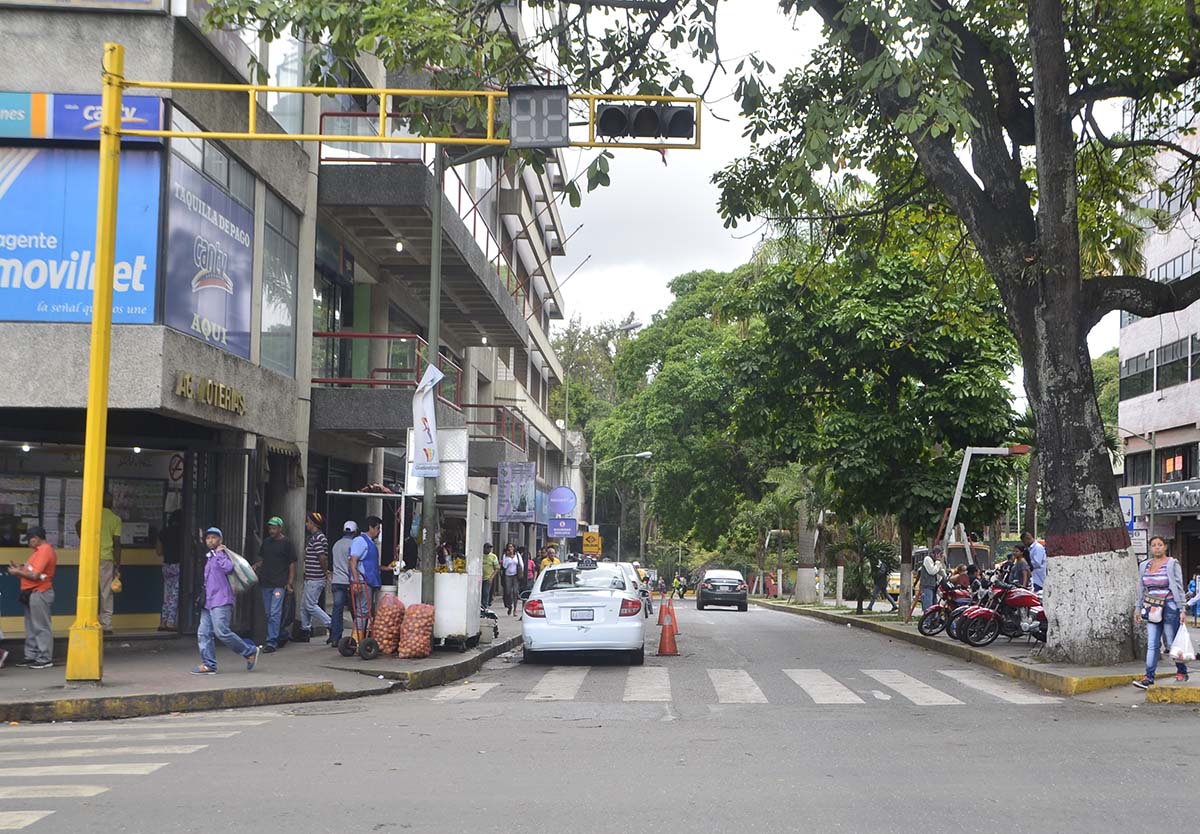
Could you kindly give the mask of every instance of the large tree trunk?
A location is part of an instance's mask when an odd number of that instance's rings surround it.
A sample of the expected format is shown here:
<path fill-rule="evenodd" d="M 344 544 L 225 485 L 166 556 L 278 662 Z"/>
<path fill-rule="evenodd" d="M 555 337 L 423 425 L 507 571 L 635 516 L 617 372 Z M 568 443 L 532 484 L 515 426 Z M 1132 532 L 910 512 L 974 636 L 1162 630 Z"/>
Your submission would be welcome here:
<path fill-rule="evenodd" d="M 903 612 L 906 622 L 911 621 L 912 605 L 912 581 L 913 561 L 912 530 L 910 526 L 902 523 L 899 528 L 901 565 L 900 566 L 900 588 L 898 604 Z"/>
<path fill-rule="evenodd" d="M 1035 451 L 1029 455 L 1028 468 L 1028 481 L 1026 487 L 1026 514 L 1023 520 L 1022 531 L 1027 530 L 1037 537 L 1038 534 L 1037 520 L 1038 516 L 1038 499 L 1039 487 L 1041 478 L 1039 454 Z"/>
<path fill-rule="evenodd" d="M 817 602 L 816 577 L 816 553 L 819 530 L 810 529 L 807 524 L 806 508 L 802 503 L 798 511 L 797 534 L 797 545 L 798 563 L 794 593 L 797 602 L 801 604 L 813 604 Z"/>

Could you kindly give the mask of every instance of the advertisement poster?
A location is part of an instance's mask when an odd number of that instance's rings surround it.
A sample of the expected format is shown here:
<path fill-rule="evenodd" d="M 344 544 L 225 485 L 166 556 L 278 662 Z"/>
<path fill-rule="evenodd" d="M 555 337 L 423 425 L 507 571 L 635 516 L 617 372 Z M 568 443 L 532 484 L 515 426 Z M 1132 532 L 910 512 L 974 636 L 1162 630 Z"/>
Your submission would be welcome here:
<path fill-rule="evenodd" d="M 97 150 L 35 147 L 0 147 L 0 319 L 13 321 L 88 322 L 92 319 L 98 178 Z M 154 321 L 157 266 L 160 177 L 157 151 L 129 151 L 122 153 L 114 272 L 113 321 L 117 323 L 150 323 Z"/>
<path fill-rule="evenodd" d="M 419 477 L 438 477 L 440 469 L 436 415 L 436 403 L 435 388 L 445 375 L 434 365 L 428 365 L 413 395 L 413 435 L 415 447 L 412 466 L 412 475 Z"/>
<path fill-rule="evenodd" d="M 501 522 L 531 522 L 535 520 L 536 507 L 535 488 L 536 464 L 532 462 L 499 462 L 498 467 L 498 505 L 497 520 Z"/>
<path fill-rule="evenodd" d="M 252 212 L 237 202 L 226 192 L 178 157 L 171 158 L 168 206 L 167 268 L 165 278 L 164 324 L 243 358 L 249 358 L 254 225 Z"/>

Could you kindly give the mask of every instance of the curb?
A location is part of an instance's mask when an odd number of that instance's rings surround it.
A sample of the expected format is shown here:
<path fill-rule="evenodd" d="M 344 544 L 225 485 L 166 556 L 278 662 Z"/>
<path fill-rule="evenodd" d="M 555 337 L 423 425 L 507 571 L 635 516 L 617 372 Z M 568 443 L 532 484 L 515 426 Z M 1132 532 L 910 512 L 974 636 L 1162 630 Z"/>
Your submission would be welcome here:
<path fill-rule="evenodd" d="M 1200 687 L 1190 686 L 1156 686 L 1146 690 L 1146 702 L 1162 704 L 1200 704 Z"/>
<path fill-rule="evenodd" d="M 936 639 L 880 622 L 875 622 L 819 609 L 799 609 L 763 601 L 755 601 L 757 605 L 771 610 L 819 619 L 832 623 L 847 624 L 971 662 L 987 667 L 1013 678 L 1031 683 L 1049 692 L 1070 696 L 1129 684 L 1137 676 L 1128 674 L 1114 674 L 1076 676 L 1054 673 L 1033 665 L 1000 657 L 965 644 Z M 1196 689 L 1197 699 L 1200 703 L 1200 689 Z M 1162 690 L 1183 692 L 1188 690 Z"/>
<path fill-rule="evenodd" d="M 394 682 L 393 688 L 403 691 L 410 691 L 438 686 L 466 677 L 477 672 L 486 661 L 520 646 L 522 642 L 522 636 L 518 634 L 499 642 L 492 643 L 472 656 L 454 663 L 431 668 L 411 671 L 395 670 L 380 671 L 361 666 L 357 667 L 327 666 L 323 668 L 353 672 L 387 679 Z"/>

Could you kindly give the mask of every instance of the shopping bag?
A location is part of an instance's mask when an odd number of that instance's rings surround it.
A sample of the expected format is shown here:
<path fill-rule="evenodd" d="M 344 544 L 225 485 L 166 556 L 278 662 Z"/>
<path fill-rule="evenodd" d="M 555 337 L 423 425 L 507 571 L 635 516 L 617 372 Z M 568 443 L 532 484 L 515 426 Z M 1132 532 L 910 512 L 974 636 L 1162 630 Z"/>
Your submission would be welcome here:
<path fill-rule="evenodd" d="M 1186 662 L 1196 660 L 1196 651 L 1187 628 L 1185 624 L 1181 622 L 1176 635 L 1170 647 L 1169 654 L 1172 659 L 1181 662 Z"/>
<path fill-rule="evenodd" d="M 250 563 L 242 556 L 226 548 L 225 552 L 233 564 L 234 571 L 227 576 L 231 587 L 235 593 L 247 591 L 257 583 L 258 577 Z"/>

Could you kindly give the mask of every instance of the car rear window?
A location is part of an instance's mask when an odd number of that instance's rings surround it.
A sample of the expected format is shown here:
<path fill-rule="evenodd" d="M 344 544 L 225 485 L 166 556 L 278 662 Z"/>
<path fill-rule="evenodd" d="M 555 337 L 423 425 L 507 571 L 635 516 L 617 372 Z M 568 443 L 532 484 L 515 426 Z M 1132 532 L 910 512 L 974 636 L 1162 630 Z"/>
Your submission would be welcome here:
<path fill-rule="evenodd" d="M 710 571 L 705 574 L 705 579 L 712 580 L 721 580 L 742 581 L 742 577 L 739 572 L 731 571 Z"/>
<path fill-rule="evenodd" d="M 549 591 L 567 589 L 587 589 L 626 590 L 626 581 L 616 570 L 601 568 L 590 570 L 582 570 L 572 567 L 547 571 L 542 580 L 541 591 Z"/>

